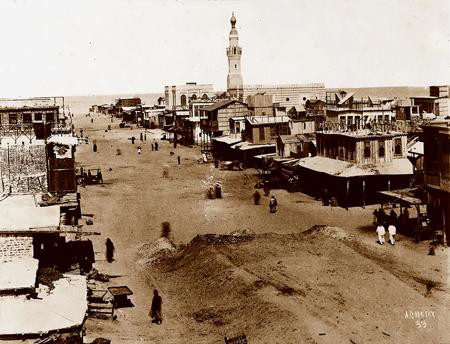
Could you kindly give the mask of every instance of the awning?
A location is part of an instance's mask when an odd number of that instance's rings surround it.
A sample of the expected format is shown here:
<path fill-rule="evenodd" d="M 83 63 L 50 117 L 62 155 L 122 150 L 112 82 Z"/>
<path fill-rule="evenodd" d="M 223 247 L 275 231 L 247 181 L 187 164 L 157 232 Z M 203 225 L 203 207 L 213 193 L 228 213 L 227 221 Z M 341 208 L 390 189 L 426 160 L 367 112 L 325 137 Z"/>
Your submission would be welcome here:
<path fill-rule="evenodd" d="M 318 156 L 313 157 L 301 158 L 298 163 L 299 167 L 305 168 L 310 170 L 340 177 L 352 177 L 376 175 L 413 175 L 413 167 L 411 163 L 407 158 L 395 159 L 389 163 L 359 165 L 345 161 Z"/>
<path fill-rule="evenodd" d="M 65 145 L 77 145 L 78 143 L 78 138 L 73 136 L 63 135 L 58 136 L 58 135 L 53 136 L 53 135 L 46 141 L 49 143 L 53 143 Z"/>

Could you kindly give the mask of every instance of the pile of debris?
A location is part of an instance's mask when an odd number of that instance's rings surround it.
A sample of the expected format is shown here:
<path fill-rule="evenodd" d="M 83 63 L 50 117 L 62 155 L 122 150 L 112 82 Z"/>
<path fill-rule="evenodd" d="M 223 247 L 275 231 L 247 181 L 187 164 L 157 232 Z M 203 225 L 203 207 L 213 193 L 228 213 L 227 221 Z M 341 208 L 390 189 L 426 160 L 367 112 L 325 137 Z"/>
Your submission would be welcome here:
<path fill-rule="evenodd" d="M 137 261 L 139 265 L 145 266 L 152 265 L 156 263 L 162 259 L 170 257 L 176 252 L 176 248 L 173 242 L 165 237 L 163 237 L 151 243 L 145 243 L 141 245 L 137 248 Z"/>
<path fill-rule="evenodd" d="M 228 234 L 210 234 L 198 235 L 194 238 L 192 242 L 206 242 L 210 244 L 232 244 L 249 241 L 253 240 L 257 235 L 252 231 L 247 229 L 242 230 L 238 230 L 231 232 Z"/>

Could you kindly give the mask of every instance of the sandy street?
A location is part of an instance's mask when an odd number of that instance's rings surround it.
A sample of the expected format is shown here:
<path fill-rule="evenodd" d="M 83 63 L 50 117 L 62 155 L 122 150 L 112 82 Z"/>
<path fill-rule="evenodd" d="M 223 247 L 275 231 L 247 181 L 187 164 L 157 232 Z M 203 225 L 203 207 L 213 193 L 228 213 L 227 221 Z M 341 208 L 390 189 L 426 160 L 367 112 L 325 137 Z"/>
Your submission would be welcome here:
<path fill-rule="evenodd" d="M 135 294 L 131 297 L 134 307 L 117 309 L 117 320 L 88 319 L 86 328 L 89 339 L 102 336 L 118 343 L 223 343 L 223 336 L 244 332 L 253 343 L 450 343 L 449 334 L 448 291 L 448 250 L 439 246 L 434 257 L 427 255 L 429 242 L 414 243 L 412 238 L 399 235 L 396 246 L 378 246 L 372 219 L 373 206 L 348 209 L 324 207 L 321 202 L 301 193 L 289 193 L 283 190 L 272 190 L 278 199 L 279 211 L 274 214 L 269 213 L 268 198 L 263 196 L 259 207 L 253 204 L 252 195 L 257 177 L 254 168 L 243 171 L 226 171 L 214 168 L 213 164 L 199 164 L 199 148 L 178 145 L 176 149 L 166 141 L 159 141 L 161 130 L 146 131 L 147 141 L 140 142 L 141 129 L 119 129 L 117 120 L 112 124 L 109 118 L 95 116 L 92 125 L 89 118 L 80 116 L 74 119 L 77 135 L 81 127 L 91 143 L 77 147 L 76 158 L 79 165 L 101 166 L 104 184 L 80 187 L 83 219 L 92 218 L 94 224 L 83 229 L 102 232 L 100 236 L 91 236 L 96 254 L 96 267 L 100 272 L 116 276 L 100 287 L 127 285 Z M 170 222 L 174 243 L 183 246 L 173 258 L 153 266 L 142 266 L 136 257 L 139 247 L 160 238 L 161 224 L 164 220 Z M 215 245 L 199 240 L 189 244 L 195 236 L 211 233 L 223 234 L 244 228 L 256 233 L 255 240 L 231 245 Z M 148 315 L 154 287 L 162 294 L 164 322 L 160 325 L 152 324 Z M 219 179 L 223 185 L 223 199 L 207 200 L 206 187 Z M 107 263 L 105 259 L 105 239 L 110 237 L 116 247 L 114 263 Z M 336 231 L 301 232 L 315 225 L 339 227 Z M 159 151 L 150 151 L 154 138 L 160 145 Z M 424 311 L 418 319 L 408 315 L 417 311 Z M 92 151 L 93 139 L 97 143 L 98 153 Z M 169 178 L 162 178 L 164 168 L 169 170 Z M 142 153 L 138 155 L 137 146 L 142 146 Z M 133 145 L 130 139 L 133 135 L 137 139 Z M 108 125 L 112 125 L 112 130 L 104 132 Z"/>

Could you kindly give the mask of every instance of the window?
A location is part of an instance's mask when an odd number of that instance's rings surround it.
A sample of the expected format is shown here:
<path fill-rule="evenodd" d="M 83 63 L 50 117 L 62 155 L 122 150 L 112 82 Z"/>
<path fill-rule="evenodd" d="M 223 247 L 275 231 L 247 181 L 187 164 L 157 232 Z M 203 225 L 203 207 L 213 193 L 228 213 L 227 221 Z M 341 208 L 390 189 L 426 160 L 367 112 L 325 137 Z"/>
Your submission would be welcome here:
<path fill-rule="evenodd" d="M 366 158 L 370 158 L 371 156 L 371 154 L 370 141 L 365 141 L 364 144 L 364 157 Z"/>
<path fill-rule="evenodd" d="M 37 121 L 42 121 L 42 113 L 35 113 L 34 116 L 34 120 Z"/>
<path fill-rule="evenodd" d="M 17 114 L 10 114 L 9 119 L 9 124 L 17 124 Z"/>
<path fill-rule="evenodd" d="M 383 141 L 378 141 L 378 153 L 379 157 L 384 157 L 385 155 L 385 142 Z"/>
<path fill-rule="evenodd" d="M 259 139 L 260 141 L 265 140 L 265 136 L 264 127 L 262 126 L 260 127 L 259 128 Z"/>
<path fill-rule="evenodd" d="M 32 122 L 32 118 L 31 113 L 24 113 L 23 116 L 23 123 L 27 123 L 28 124 Z"/>
<path fill-rule="evenodd" d="M 402 154 L 402 145 L 401 138 L 395 138 L 394 143 L 394 155 L 397 156 L 401 156 Z"/>
<path fill-rule="evenodd" d="M 182 106 L 186 106 L 187 102 L 187 99 L 185 95 L 182 95 L 180 99 L 181 105 Z"/>

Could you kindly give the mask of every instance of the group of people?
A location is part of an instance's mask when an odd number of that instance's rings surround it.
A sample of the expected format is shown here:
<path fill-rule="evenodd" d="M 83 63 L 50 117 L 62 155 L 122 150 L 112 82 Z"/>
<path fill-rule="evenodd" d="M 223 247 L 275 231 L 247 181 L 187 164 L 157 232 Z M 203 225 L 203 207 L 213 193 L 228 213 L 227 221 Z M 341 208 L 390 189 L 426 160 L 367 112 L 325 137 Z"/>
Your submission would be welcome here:
<path fill-rule="evenodd" d="M 395 237 L 397 229 L 396 227 L 398 224 L 398 218 L 396 212 L 392 209 L 389 215 L 386 214 L 382 208 L 374 211 L 374 215 L 375 219 L 374 219 L 377 225 L 376 232 L 378 236 L 378 241 L 381 246 L 385 243 L 386 228 L 389 236 L 389 241 L 391 245 L 395 245 Z"/>

